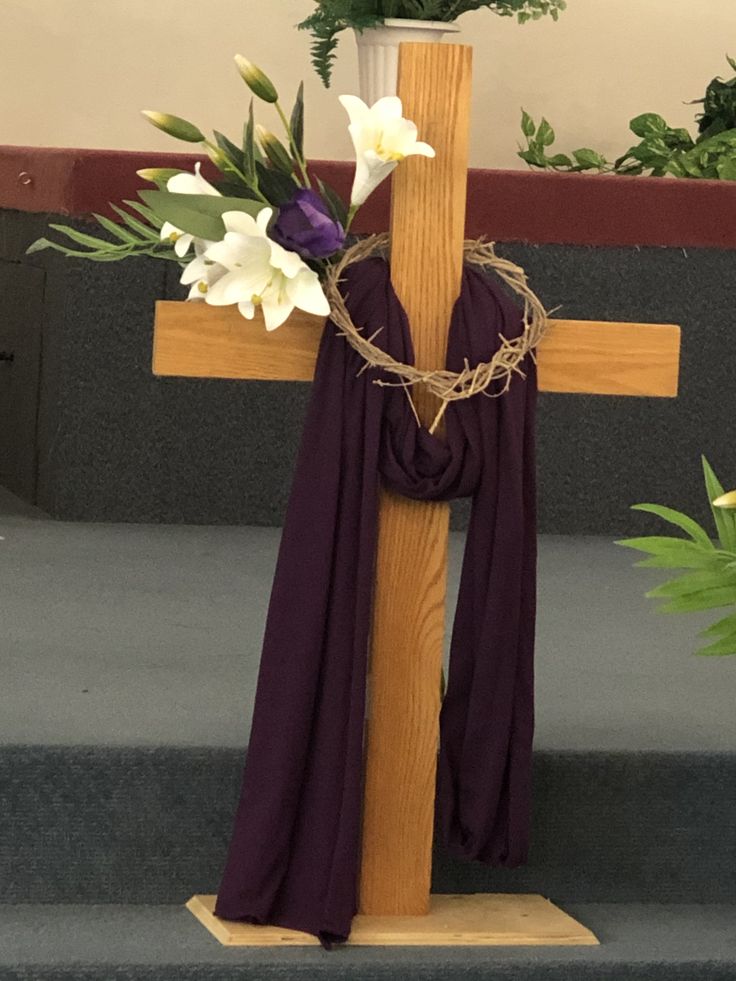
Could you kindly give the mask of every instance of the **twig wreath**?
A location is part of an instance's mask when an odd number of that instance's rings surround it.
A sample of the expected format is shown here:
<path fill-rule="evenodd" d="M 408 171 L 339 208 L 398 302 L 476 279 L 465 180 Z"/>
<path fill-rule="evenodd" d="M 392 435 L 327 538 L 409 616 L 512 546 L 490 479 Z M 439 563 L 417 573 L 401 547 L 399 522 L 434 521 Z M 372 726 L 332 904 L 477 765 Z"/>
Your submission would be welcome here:
<path fill-rule="evenodd" d="M 384 386 L 394 385 L 404 387 L 413 405 L 409 392 L 411 386 L 422 384 L 440 399 L 441 405 L 428 431 L 434 433 L 450 403 L 481 394 L 487 397 L 497 397 L 507 392 L 514 375 L 525 376 L 521 366 L 527 355 L 532 355 L 545 334 L 548 324 L 547 312 L 537 295 L 529 287 L 524 269 L 512 262 L 496 255 L 494 244 L 482 241 L 465 241 L 464 260 L 484 270 L 493 270 L 523 301 L 524 330 L 517 338 L 509 339 L 501 336 L 501 345 L 490 361 L 471 366 L 466 362 L 462 371 L 454 372 L 446 369 L 424 370 L 398 361 L 372 342 L 377 334 L 367 337 L 352 320 L 340 285 L 347 267 L 377 255 L 384 255 L 390 250 L 390 239 L 387 233 L 364 238 L 347 250 L 336 264 L 330 266 L 325 281 L 325 290 L 330 306 L 330 317 L 347 341 L 365 361 L 365 369 L 376 368 L 396 378 L 395 383 L 379 377 L 373 383 Z M 503 382 L 490 391 L 491 386 L 498 381 Z"/>

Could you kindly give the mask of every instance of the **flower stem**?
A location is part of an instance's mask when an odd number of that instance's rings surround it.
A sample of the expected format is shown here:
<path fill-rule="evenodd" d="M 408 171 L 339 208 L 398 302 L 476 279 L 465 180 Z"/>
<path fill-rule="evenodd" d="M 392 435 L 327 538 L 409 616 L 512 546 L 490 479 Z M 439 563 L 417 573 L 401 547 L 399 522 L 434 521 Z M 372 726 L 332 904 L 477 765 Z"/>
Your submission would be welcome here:
<path fill-rule="evenodd" d="M 255 194 L 256 194 L 259 200 L 270 205 L 271 203 L 263 194 L 258 187 L 257 183 L 249 182 L 244 174 L 230 159 L 225 157 L 224 153 L 214 144 L 207 140 L 202 142 L 207 148 L 214 151 L 217 155 L 221 155 L 226 161 L 226 169 L 238 176 L 245 186 Z"/>

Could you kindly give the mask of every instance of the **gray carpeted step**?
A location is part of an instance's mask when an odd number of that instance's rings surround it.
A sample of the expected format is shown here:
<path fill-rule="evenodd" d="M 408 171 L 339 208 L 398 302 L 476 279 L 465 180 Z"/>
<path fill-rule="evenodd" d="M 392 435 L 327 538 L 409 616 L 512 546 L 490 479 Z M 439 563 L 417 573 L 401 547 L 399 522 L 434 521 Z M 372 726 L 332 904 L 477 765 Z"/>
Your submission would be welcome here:
<path fill-rule="evenodd" d="M 0 785 L 3 801 L 0 829 L 0 878 L 3 902 L 160 903 L 183 902 L 193 893 L 215 892 L 222 868 L 239 786 L 243 752 L 231 749 L 8 747 L 0 750 Z M 542 752 L 536 757 L 534 842 L 529 866 L 516 870 L 498 870 L 451 860 L 438 848 L 433 871 L 436 892 L 541 892 L 560 902 L 736 902 L 736 754 Z"/>
<path fill-rule="evenodd" d="M 736 976 L 736 906 L 578 905 L 567 909 L 594 931 L 604 943 L 598 948 L 341 948 L 327 953 L 319 948 L 271 949 L 222 948 L 184 909 L 167 907 L 0 907 L 0 981 L 271 981 L 445 981 L 449 977 L 470 981 L 732 981 Z"/>

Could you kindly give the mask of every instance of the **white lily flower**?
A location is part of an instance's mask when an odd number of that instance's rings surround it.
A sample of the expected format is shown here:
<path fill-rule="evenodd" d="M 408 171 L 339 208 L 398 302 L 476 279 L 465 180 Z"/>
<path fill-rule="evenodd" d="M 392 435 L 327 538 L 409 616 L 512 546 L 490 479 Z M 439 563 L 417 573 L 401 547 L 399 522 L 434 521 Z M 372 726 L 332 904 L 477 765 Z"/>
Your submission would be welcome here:
<path fill-rule="evenodd" d="M 206 258 L 205 252 L 213 243 L 205 240 L 195 239 L 194 244 L 195 258 L 190 261 L 184 269 L 180 278 L 181 284 L 190 286 L 188 300 L 204 300 L 210 287 L 226 274 L 227 269 L 214 261 Z"/>
<path fill-rule="evenodd" d="M 395 96 L 382 97 L 371 108 L 356 96 L 344 95 L 338 98 L 350 117 L 349 131 L 356 153 L 356 169 L 350 204 L 356 207 L 362 204 L 381 182 L 393 171 L 400 161 L 411 155 L 435 156 L 435 150 L 426 143 L 417 141 L 417 126 L 411 121 L 404 118 L 401 100 Z"/>
<path fill-rule="evenodd" d="M 204 194 L 212 196 L 221 196 L 219 191 L 206 180 L 200 173 L 201 163 L 197 162 L 195 166 L 195 173 L 179 173 L 168 179 L 166 186 L 168 191 L 173 193 L 190 194 Z M 178 257 L 183 258 L 195 242 L 195 236 L 184 232 L 168 221 L 163 224 L 160 234 L 161 240 L 167 240 L 173 243 L 175 252 Z"/>
<path fill-rule="evenodd" d="M 263 208 L 256 219 L 240 211 L 225 212 L 222 217 L 227 231 L 223 240 L 209 246 L 204 253 L 205 259 L 215 262 L 227 270 L 205 293 L 205 301 L 212 305 L 228 305 L 237 303 L 240 313 L 248 319 L 253 319 L 257 307 L 262 306 L 266 327 L 269 331 L 277 328 L 286 320 L 295 307 L 318 316 L 328 316 L 330 308 L 317 274 L 306 265 L 297 253 L 286 250 L 267 236 L 267 227 L 274 211 L 270 208 Z"/>

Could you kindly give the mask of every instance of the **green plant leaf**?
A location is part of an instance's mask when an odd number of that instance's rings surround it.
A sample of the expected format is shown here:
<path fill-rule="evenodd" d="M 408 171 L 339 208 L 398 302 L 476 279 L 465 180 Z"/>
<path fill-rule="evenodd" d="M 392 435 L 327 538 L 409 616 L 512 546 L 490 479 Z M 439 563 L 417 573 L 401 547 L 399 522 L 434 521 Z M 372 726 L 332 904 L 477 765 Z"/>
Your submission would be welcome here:
<path fill-rule="evenodd" d="M 635 510 L 653 514 L 682 529 L 694 540 L 709 548 L 714 549 L 713 543 L 705 530 L 695 521 L 688 516 L 676 510 L 660 505 L 644 503 L 631 506 Z"/>
<path fill-rule="evenodd" d="M 632 119 L 629 124 L 631 131 L 636 135 L 642 138 L 657 135 L 661 135 L 669 129 L 668 125 L 661 115 L 654 113 L 644 113 Z"/>
<path fill-rule="evenodd" d="M 560 153 L 547 158 L 547 163 L 550 167 L 559 168 L 569 168 L 573 166 L 573 163 L 571 158 L 565 154 Z"/>
<path fill-rule="evenodd" d="M 538 143 L 545 147 L 552 145 L 555 141 L 556 137 L 555 132 L 547 120 L 543 118 L 537 131 L 536 138 Z"/>
<path fill-rule="evenodd" d="M 256 161 L 256 169 L 259 187 L 266 198 L 274 205 L 278 207 L 290 201 L 298 187 L 294 179 L 288 175 Z"/>
<path fill-rule="evenodd" d="M 616 544 L 646 553 L 650 556 L 636 563 L 638 567 L 677 569 L 693 568 L 698 569 L 711 568 L 715 566 L 727 568 L 729 555 L 701 545 L 691 540 L 675 537 L 671 538 L 652 536 L 648 537 L 619 540 Z"/>
<path fill-rule="evenodd" d="M 606 163 L 605 158 L 599 153 L 589 148 L 582 148 L 577 150 L 573 151 L 573 155 L 577 163 L 581 169 L 600 169 L 604 167 Z"/>
<path fill-rule="evenodd" d="M 247 182 L 257 188 L 256 161 L 255 128 L 254 117 L 254 103 L 252 98 L 250 102 L 248 119 L 244 127 L 243 146 L 243 172 Z"/>
<path fill-rule="evenodd" d="M 712 501 L 724 494 L 724 489 L 704 455 L 701 459 L 708 498 L 718 534 L 722 547 L 729 551 L 736 551 L 736 515 L 726 510 L 714 507 Z"/>
<path fill-rule="evenodd" d="M 228 159 L 230 163 L 234 165 L 238 171 L 243 171 L 244 159 L 243 151 L 239 148 L 223 134 L 215 130 L 213 131 L 217 145 L 221 149 Z"/>
<path fill-rule="evenodd" d="M 140 191 L 140 195 L 143 200 L 158 215 L 182 231 L 210 241 L 219 241 L 224 237 L 225 229 L 221 216 L 228 211 L 242 211 L 255 217 L 265 205 L 244 199 L 218 196 L 181 194 L 162 191 Z"/>
<path fill-rule="evenodd" d="M 123 226 L 102 215 L 94 212 L 93 216 L 100 226 L 104 228 L 120 241 L 130 244 L 138 243 L 139 239 Z"/>
<path fill-rule="evenodd" d="M 721 586 L 671 598 L 670 602 L 660 607 L 659 612 L 674 613 L 699 611 L 734 605 L 736 601 L 736 586 Z"/>
<path fill-rule="evenodd" d="M 732 633 L 727 635 L 707 646 L 700 648 L 695 652 L 697 656 L 726 656 L 736 654 L 736 629 Z"/>
<path fill-rule="evenodd" d="M 524 110 L 522 110 L 521 128 L 525 137 L 530 138 L 534 136 L 536 129 L 536 125 L 530 115 Z"/>
<path fill-rule="evenodd" d="M 668 597 L 672 598 L 685 597 L 707 591 L 726 589 L 731 591 L 732 602 L 736 603 L 736 577 L 722 568 L 716 568 L 689 572 L 662 584 L 649 591 L 646 596 L 650 598 L 657 598 Z"/>
<path fill-rule="evenodd" d="M 291 135 L 296 153 L 299 158 L 302 158 L 304 153 L 304 85 L 302 81 L 299 86 L 295 103 L 290 118 L 290 125 Z"/>
<path fill-rule="evenodd" d="M 711 625 L 701 632 L 701 636 L 705 637 L 709 637 L 727 635 L 736 632 L 736 613 L 733 613 Z"/>
<path fill-rule="evenodd" d="M 346 205 L 334 189 L 319 178 L 318 177 L 317 181 L 320 192 L 332 215 L 332 217 L 340 223 L 344 229 L 347 223 L 348 209 Z"/>
<path fill-rule="evenodd" d="M 101 248 L 105 250 L 126 248 L 122 245 L 113 245 L 105 240 L 100 238 L 83 233 L 69 226 L 57 224 L 50 224 L 49 227 L 54 230 L 62 233 L 76 243 L 84 246 L 95 251 Z"/>
<path fill-rule="evenodd" d="M 719 179 L 724 180 L 736 180 L 736 154 L 732 157 L 729 157 L 718 162 L 716 166 Z"/>
<path fill-rule="evenodd" d="M 139 213 L 155 230 L 160 230 L 162 222 L 155 214 L 152 210 L 140 202 L 128 200 L 124 200 L 123 204 Z"/>
<path fill-rule="evenodd" d="M 153 228 L 142 223 L 119 207 L 111 203 L 112 208 L 129 228 L 137 232 L 139 236 L 145 239 L 159 239 L 159 233 L 160 229 Z"/>

